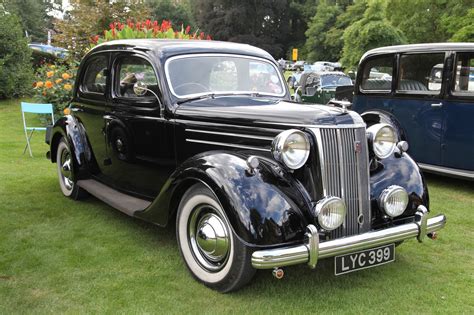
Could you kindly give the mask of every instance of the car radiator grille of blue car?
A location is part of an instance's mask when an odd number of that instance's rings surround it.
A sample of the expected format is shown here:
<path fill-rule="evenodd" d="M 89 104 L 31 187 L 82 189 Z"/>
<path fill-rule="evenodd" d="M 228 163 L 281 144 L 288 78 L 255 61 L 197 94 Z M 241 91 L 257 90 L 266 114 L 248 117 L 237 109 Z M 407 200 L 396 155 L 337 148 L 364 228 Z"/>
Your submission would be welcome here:
<path fill-rule="evenodd" d="M 369 184 L 369 165 L 368 146 L 366 138 L 366 131 L 365 127 L 355 127 L 353 128 L 323 128 L 311 129 L 316 138 L 323 193 L 324 196 L 334 196 L 342 198 L 346 204 L 347 210 L 346 219 L 342 226 L 330 232 L 328 237 L 331 239 L 363 233 L 370 230 L 371 222 L 371 218 Z"/>

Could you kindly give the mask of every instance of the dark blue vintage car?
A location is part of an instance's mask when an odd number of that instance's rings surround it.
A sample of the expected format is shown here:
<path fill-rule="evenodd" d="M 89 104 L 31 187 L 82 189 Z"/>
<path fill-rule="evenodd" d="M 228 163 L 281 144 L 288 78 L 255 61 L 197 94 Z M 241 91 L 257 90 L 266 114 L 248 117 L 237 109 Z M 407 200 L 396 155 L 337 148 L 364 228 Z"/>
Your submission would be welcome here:
<path fill-rule="evenodd" d="M 435 43 L 384 47 L 370 50 L 362 57 L 358 70 L 354 94 L 353 109 L 369 120 L 376 122 L 386 122 L 396 126 L 400 133 L 400 138 L 410 143 L 409 153 L 418 163 L 423 170 L 463 178 L 474 179 L 474 43 Z"/>

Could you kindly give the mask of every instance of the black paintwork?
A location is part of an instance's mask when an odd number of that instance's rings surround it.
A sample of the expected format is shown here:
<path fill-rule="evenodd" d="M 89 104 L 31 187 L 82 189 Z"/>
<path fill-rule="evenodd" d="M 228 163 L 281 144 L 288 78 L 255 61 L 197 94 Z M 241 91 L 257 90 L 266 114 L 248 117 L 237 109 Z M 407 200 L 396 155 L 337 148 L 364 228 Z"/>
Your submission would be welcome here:
<path fill-rule="evenodd" d="M 220 96 L 192 101 L 177 106 L 177 99 L 171 97 L 163 77 L 163 64 L 167 58 L 178 54 L 214 52 L 252 55 L 276 63 L 267 53 L 247 45 L 213 42 L 148 41 L 138 40 L 113 42 L 95 48 L 83 59 L 78 76 L 74 97 L 70 106 L 72 114 L 61 118 L 53 128 L 51 142 L 51 157 L 54 163 L 56 145 L 61 136 L 66 136 L 74 152 L 78 178 L 93 178 L 128 194 L 152 201 L 150 208 L 135 212 L 134 216 L 162 226 L 171 222 L 182 195 L 193 183 L 201 182 L 211 188 L 226 211 L 234 231 L 247 245 L 266 247 L 302 242 L 307 224 L 315 222 L 311 210 L 322 195 L 320 175 L 314 166 L 318 163 L 315 140 L 311 138 L 312 150 L 306 166 L 293 172 L 287 170 L 274 160 L 270 152 L 271 140 L 283 130 L 294 128 L 303 130 L 307 127 L 364 124 L 363 119 L 355 113 L 328 106 L 294 103 L 289 100 L 289 90 L 283 98 L 255 96 Z M 404 186 L 410 194 L 410 210 L 405 214 L 411 218 L 418 203 L 428 204 L 428 194 L 417 165 L 404 153 L 385 160 L 378 164 L 375 160 L 370 179 L 374 217 L 374 227 L 394 223 L 384 221 L 376 203 L 377 198 L 381 191 L 392 184 Z M 159 80 L 159 101 L 144 99 L 127 100 L 118 98 L 110 88 L 114 60 L 125 54 L 139 55 L 153 63 Z M 89 96 L 81 91 L 79 84 L 88 60 L 99 54 L 106 54 L 110 61 L 105 94 Z M 260 166 L 254 174 L 249 173 L 245 160 L 251 155 L 259 156 Z M 119 150 L 113 143 L 117 137 L 124 141 L 126 150 Z M 201 143 L 208 140 L 217 144 Z"/>

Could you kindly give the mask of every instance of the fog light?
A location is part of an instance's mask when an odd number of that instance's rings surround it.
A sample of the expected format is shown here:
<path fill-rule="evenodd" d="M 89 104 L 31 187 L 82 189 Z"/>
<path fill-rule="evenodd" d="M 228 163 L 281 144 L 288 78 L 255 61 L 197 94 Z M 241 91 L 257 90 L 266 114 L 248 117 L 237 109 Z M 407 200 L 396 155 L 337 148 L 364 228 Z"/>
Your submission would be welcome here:
<path fill-rule="evenodd" d="M 379 206 L 387 215 L 391 217 L 395 217 L 401 215 L 405 210 L 408 204 L 408 194 L 405 189 L 399 186 L 394 185 L 385 189 L 381 194 L 379 198 Z"/>
<path fill-rule="evenodd" d="M 346 213 L 346 206 L 344 202 L 341 198 L 335 197 L 325 197 L 316 204 L 315 211 L 315 215 L 317 216 L 319 225 L 324 229 L 328 231 L 334 230 L 340 226 L 344 221 Z"/>

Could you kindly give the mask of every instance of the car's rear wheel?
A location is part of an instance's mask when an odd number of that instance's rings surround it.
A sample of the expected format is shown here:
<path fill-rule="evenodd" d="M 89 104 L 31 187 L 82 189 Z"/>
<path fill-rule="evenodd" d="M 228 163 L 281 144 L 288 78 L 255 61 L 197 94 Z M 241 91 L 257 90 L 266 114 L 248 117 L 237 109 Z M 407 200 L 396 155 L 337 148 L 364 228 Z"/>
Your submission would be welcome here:
<path fill-rule="evenodd" d="M 71 198 L 75 200 L 81 199 L 87 195 L 87 192 L 81 188 L 76 184 L 76 179 L 73 160 L 73 156 L 68 144 L 66 140 L 62 137 L 58 144 L 56 155 L 57 170 L 60 187 L 61 190 L 64 195 Z"/>
<path fill-rule="evenodd" d="M 183 258 L 188 268 L 194 277 L 207 286 L 222 292 L 228 292 L 238 289 L 250 281 L 255 272 L 251 265 L 251 250 L 238 239 L 232 230 L 226 215 L 220 204 L 210 189 L 201 184 L 195 184 L 185 193 L 179 205 L 176 222 L 177 226 L 176 230 L 179 247 Z"/>

